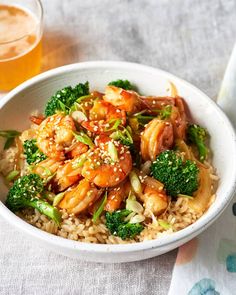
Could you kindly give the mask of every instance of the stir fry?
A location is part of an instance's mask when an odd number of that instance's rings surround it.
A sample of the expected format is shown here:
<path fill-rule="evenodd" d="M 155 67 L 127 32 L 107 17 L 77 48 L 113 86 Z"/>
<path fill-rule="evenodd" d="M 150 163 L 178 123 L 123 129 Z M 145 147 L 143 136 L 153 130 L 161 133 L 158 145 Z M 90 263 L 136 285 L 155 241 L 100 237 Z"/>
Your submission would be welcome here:
<path fill-rule="evenodd" d="M 60 226 L 62 210 L 66 210 L 67 214 L 91 218 L 96 225 L 103 215 L 106 220 L 106 226 L 111 234 L 126 239 L 131 239 L 140 234 L 145 227 L 155 219 L 166 228 L 169 224 L 162 222 L 162 217 L 172 202 L 180 197 L 189 199 L 189 206 L 197 212 L 204 212 L 209 205 L 212 184 L 208 167 L 204 163 L 208 156 L 206 141 L 209 133 L 201 126 L 191 123 L 191 119 L 187 117 L 185 100 L 176 94 L 164 97 L 152 96 L 144 96 L 138 93 L 136 88 L 128 80 L 119 80 L 108 83 L 103 93 L 98 91 L 90 91 L 88 82 L 71 87 L 66 87 L 56 92 L 48 101 L 42 114 L 33 115 L 29 117 L 32 124 L 31 128 L 22 132 L 12 130 L 0 132 L 0 136 L 6 138 L 5 150 L 15 145 L 19 151 L 12 170 L 4 177 L 11 186 L 6 201 L 7 207 L 14 212 L 25 208 L 32 207 L 53 220 Z"/>

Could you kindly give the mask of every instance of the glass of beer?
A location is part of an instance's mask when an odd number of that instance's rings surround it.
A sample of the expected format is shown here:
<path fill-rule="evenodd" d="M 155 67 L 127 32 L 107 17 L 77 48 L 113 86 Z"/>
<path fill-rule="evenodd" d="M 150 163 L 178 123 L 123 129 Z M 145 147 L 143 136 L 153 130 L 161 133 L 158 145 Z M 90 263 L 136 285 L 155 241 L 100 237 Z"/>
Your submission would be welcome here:
<path fill-rule="evenodd" d="M 43 12 L 40 0 L 0 0 L 0 91 L 7 91 L 12 89 L 24 81 L 39 73 L 41 64 L 42 46 L 42 24 Z"/>

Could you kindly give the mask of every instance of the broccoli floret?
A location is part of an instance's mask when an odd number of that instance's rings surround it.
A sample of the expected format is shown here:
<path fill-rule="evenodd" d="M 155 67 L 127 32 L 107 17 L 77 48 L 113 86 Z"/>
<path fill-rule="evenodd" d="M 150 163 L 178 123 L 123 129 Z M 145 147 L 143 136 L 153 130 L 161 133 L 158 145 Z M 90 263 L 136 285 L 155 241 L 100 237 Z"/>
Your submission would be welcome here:
<path fill-rule="evenodd" d="M 39 149 L 36 144 L 36 139 L 31 139 L 33 140 L 28 140 L 24 141 L 23 148 L 24 146 L 24 155 L 26 156 L 26 160 L 29 165 L 35 163 L 35 164 L 40 162 L 46 159 L 47 158 L 45 154 L 42 153 Z"/>
<path fill-rule="evenodd" d="M 118 80 L 110 82 L 108 85 L 110 86 L 114 86 L 127 90 L 135 90 L 135 86 L 134 86 L 127 80 L 118 79 Z"/>
<path fill-rule="evenodd" d="M 124 240 L 129 238 L 133 238 L 140 233 L 143 229 L 143 225 L 139 223 L 134 224 L 124 220 L 131 212 L 132 211 L 124 209 L 122 210 L 115 211 L 111 213 L 107 211 L 105 215 L 106 219 L 106 225 L 109 230 L 113 235 L 121 237 Z"/>
<path fill-rule="evenodd" d="M 77 85 L 73 88 L 70 86 L 64 88 L 56 92 L 49 100 L 46 105 L 45 110 L 44 112 L 46 116 L 50 116 L 54 114 L 59 111 L 61 111 L 67 113 L 69 112 L 70 108 L 76 101 L 79 97 L 84 96 L 89 94 L 89 83 L 87 82 L 83 84 L 81 83 Z"/>
<path fill-rule="evenodd" d="M 187 138 L 189 142 L 195 144 L 197 147 L 199 154 L 199 158 L 202 163 L 206 158 L 208 153 L 208 149 L 205 144 L 208 134 L 206 129 L 200 126 L 195 124 L 192 124 L 188 126 L 187 133 Z"/>
<path fill-rule="evenodd" d="M 195 162 L 188 160 L 184 162 L 180 156 L 170 149 L 166 151 L 162 152 L 152 164 L 151 169 L 152 175 L 158 180 L 163 183 L 168 195 L 175 197 L 179 194 L 182 194 L 192 196 L 193 192 L 197 190 L 198 186 L 198 176 L 199 170 Z"/>
<path fill-rule="evenodd" d="M 27 207 L 32 207 L 36 209 L 41 213 L 49 217 L 54 220 L 58 225 L 61 220 L 61 216 L 58 210 L 45 201 L 38 198 L 43 191 L 44 187 L 43 181 L 38 174 L 29 174 L 17 179 L 14 183 L 10 189 L 7 196 L 6 205 L 10 210 L 14 212 Z"/>

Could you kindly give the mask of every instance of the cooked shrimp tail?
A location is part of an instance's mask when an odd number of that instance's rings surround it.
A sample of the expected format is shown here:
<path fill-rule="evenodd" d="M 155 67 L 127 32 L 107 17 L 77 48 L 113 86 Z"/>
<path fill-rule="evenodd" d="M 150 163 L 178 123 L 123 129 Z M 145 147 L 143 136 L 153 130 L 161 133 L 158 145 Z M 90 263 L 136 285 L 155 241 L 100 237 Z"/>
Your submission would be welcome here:
<path fill-rule="evenodd" d="M 84 179 L 80 181 L 78 185 L 77 185 L 71 189 L 69 189 L 65 192 L 63 200 L 59 203 L 59 208 L 66 209 L 69 213 L 78 214 L 81 212 L 85 211 L 88 207 L 94 203 L 99 195 L 98 196 L 98 191 L 96 187 L 91 183 Z"/>

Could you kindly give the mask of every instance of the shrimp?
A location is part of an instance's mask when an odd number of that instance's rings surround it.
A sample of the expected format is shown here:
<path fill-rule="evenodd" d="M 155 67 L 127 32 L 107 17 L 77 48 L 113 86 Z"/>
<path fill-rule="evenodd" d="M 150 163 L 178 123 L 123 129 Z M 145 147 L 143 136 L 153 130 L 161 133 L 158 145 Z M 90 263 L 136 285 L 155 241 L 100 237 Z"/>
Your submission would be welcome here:
<path fill-rule="evenodd" d="M 92 97 L 98 99 L 96 98 L 101 99 L 102 99 L 104 95 L 102 92 L 96 91 L 92 91 L 91 94 Z"/>
<path fill-rule="evenodd" d="M 59 204 L 59 208 L 65 209 L 71 214 L 78 214 L 83 211 L 85 210 L 95 202 L 99 196 L 98 191 L 98 189 L 93 185 L 95 184 L 91 183 L 85 179 L 84 179 L 80 181 L 78 185 L 74 186 L 72 189 L 70 188 L 66 191 L 63 199 L 62 200 Z"/>
<path fill-rule="evenodd" d="M 58 161 L 55 159 L 48 158 L 40 162 L 32 168 L 32 172 L 37 174 L 40 175 L 41 178 L 45 179 L 49 178 L 54 175 L 54 174 L 63 162 L 59 161 Z"/>
<path fill-rule="evenodd" d="M 121 204 L 128 195 L 131 190 L 131 186 L 129 181 L 124 182 L 126 183 L 121 183 L 121 184 L 113 188 L 109 191 L 107 200 L 106 204 L 104 208 L 105 211 L 112 212 L 118 209 L 119 209 Z"/>
<path fill-rule="evenodd" d="M 81 142 L 77 141 L 75 143 L 71 145 L 72 146 L 68 148 L 65 152 L 67 157 L 70 158 L 74 158 L 83 154 L 87 152 L 88 150 L 88 145 L 85 144 Z"/>
<path fill-rule="evenodd" d="M 103 98 L 105 101 L 110 103 L 114 106 L 118 108 L 127 112 L 136 112 L 140 110 L 140 103 L 142 106 L 142 101 L 140 98 L 139 94 L 134 91 L 128 90 L 124 90 L 124 89 L 113 86 L 107 86 L 105 90 L 105 94 Z"/>
<path fill-rule="evenodd" d="M 173 127 L 171 123 L 155 118 L 148 123 L 144 130 L 141 134 L 141 153 L 142 157 L 145 161 L 150 160 L 154 161 L 155 160 L 157 155 L 163 151 L 170 148 L 173 144 L 174 137 L 173 136 Z"/>
<path fill-rule="evenodd" d="M 157 216 L 161 214 L 167 209 L 168 205 L 168 198 L 164 189 L 164 185 L 160 182 L 152 177 L 146 176 L 143 180 L 142 189 L 142 193 L 137 194 L 139 198 L 144 204 L 145 210 L 147 213 L 151 211 L 154 215 L 158 215 Z"/>
<path fill-rule="evenodd" d="M 187 122 L 187 118 L 186 113 L 184 101 L 181 97 L 177 96 L 175 97 L 146 97 L 143 101 L 147 106 L 147 113 L 155 115 L 157 110 L 161 110 L 162 108 L 166 106 L 170 106 L 171 108 L 170 117 L 166 119 L 171 122 L 173 126 L 174 136 L 176 138 L 181 139 L 185 139 L 186 135 Z"/>
<path fill-rule="evenodd" d="M 73 131 L 75 130 L 74 120 L 69 116 L 64 116 L 60 114 L 56 114 L 49 117 L 44 120 L 39 126 L 37 133 L 37 144 L 39 148 L 46 156 L 60 160 L 65 158 L 64 152 L 65 154 L 65 148 L 71 145 L 72 141 L 74 137 Z"/>
<path fill-rule="evenodd" d="M 164 96 L 166 97 L 145 96 L 141 96 L 140 98 L 142 101 L 143 105 L 145 105 L 147 110 L 149 110 L 151 113 L 153 109 L 154 110 L 160 110 L 164 107 L 169 106 L 175 106 L 175 98 L 173 97 Z"/>
<path fill-rule="evenodd" d="M 150 211 L 154 214 L 156 215 L 160 215 L 161 214 L 167 209 L 169 200 L 164 189 L 164 185 L 160 182 L 152 177 L 146 175 L 142 172 L 140 171 L 136 171 L 140 180 L 141 178 L 141 190 L 138 192 L 133 191 L 131 185 L 129 181 L 127 181 L 125 189 L 126 189 L 125 194 L 126 195 L 130 193 L 131 190 L 134 195 L 136 195 L 139 200 L 143 202 L 143 206 L 145 207 L 145 214 L 149 215 Z M 117 199 L 117 196 L 113 197 Z M 119 208 L 115 207 L 115 210 Z"/>
<path fill-rule="evenodd" d="M 147 212 L 151 211 L 153 214 L 158 215 L 162 214 L 166 209 L 168 205 L 168 198 L 164 190 L 163 184 L 151 177 L 146 176 L 142 185 L 142 192 L 136 193 L 133 191 L 131 186 L 130 181 L 126 181 L 126 182 L 119 185 L 111 190 L 108 195 L 107 202 L 104 209 L 106 211 L 112 212 L 120 208 L 121 204 L 129 194 L 132 191 L 144 204 L 145 208 Z"/>
<path fill-rule="evenodd" d="M 175 98 L 173 97 L 167 97 L 145 96 L 140 96 L 137 92 L 130 90 L 124 90 L 124 89 L 113 86 L 107 86 L 106 89 L 105 94 L 103 98 L 106 101 L 110 103 L 114 106 L 122 110 L 132 113 L 138 112 L 144 110 L 161 109 L 165 106 L 169 105 L 174 106 L 175 104 Z"/>
<path fill-rule="evenodd" d="M 112 140 L 106 136 L 98 136 L 95 141 L 96 145 L 94 149 L 88 152 L 88 157 L 83 166 L 82 173 L 81 173 L 84 178 L 100 187 L 112 187 L 117 185 L 124 180 L 131 170 L 132 166 L 132 159 L 128 148 L 117 141 Z M 113 148 L 113 152 L 117 153 L 117 159 L 113 159 L 110 151 L 109 150 L 109 145 L 111 141 Z"/>
<path fill-rule="evenodd" d="M 71 160 L 67 160 L 64 164 L 59 167 L 53 180 L 53 186 L 55 191 L 58 192 L 64 191 L 67 188 L 72 185 L 79 180 L 82 179 L 81 173 L 82 169 L 83 161 L 83 157 L 81 156 L 82 157 L 77 157 Z"/>
<path fill-rule="evenodd" d="M 97 100 L 96 102 L 95 100 L 93 107 L 90 109 L 89 114 L 89 120 L 85 121 L 84 121 L 80 124 L 86 129 L 96 134 L 100 134 L 103 133 L 108 132 L 111 127 L 112 122 L 116 120 L 120 120 L 123 126 L 126 122 L 126 115 L 125 111 L 121 110 L 118 109 L 111 104 L 103 100 Z"/>
<path fill-rule="evenodd" d="M 155 215 L 159 216 L 160 215 L 167 209 L 168 205 L 168 198 L 164 191 L 160 191 L 154 188 L 147 186 L 146 186 L 143 194 L 142 199 L 144 203 L 145 209 L 147 212 L 150 211 Z"/>
<path fill-rule="evenodd" d="M 92 217 L 96 211 L 97 211 L 100 206 L 102 201 L 103 201 L 104 194 L 104 190 L 102 187 L 99 191 L 98 189 L 98 196 L 95 201 L 96 202 L 93 202 L 87 209 L 87 211 Z"/>
<path fill-rule="evenodd" d="M 107 86 L 105 91 L 104 100 L 110 103 L 114 106 L 120 109 L 131 113 L 135 113 L 140 111 L 144 111 L 150 114 L 154 114 L 155 116 L 157 110 L 161 110 L 166 106 L 171 106 L 171 113 L 170 120 L 173 126 L 174 130 L 174 134 L 176 138 L 184 139 L 185 137 L 187 123 L 186 118 L 185 107 L 183 99 L 179 96 L 171 97 L 141 96 L 134 91 L 126 90 L 113 86 Z"/>

